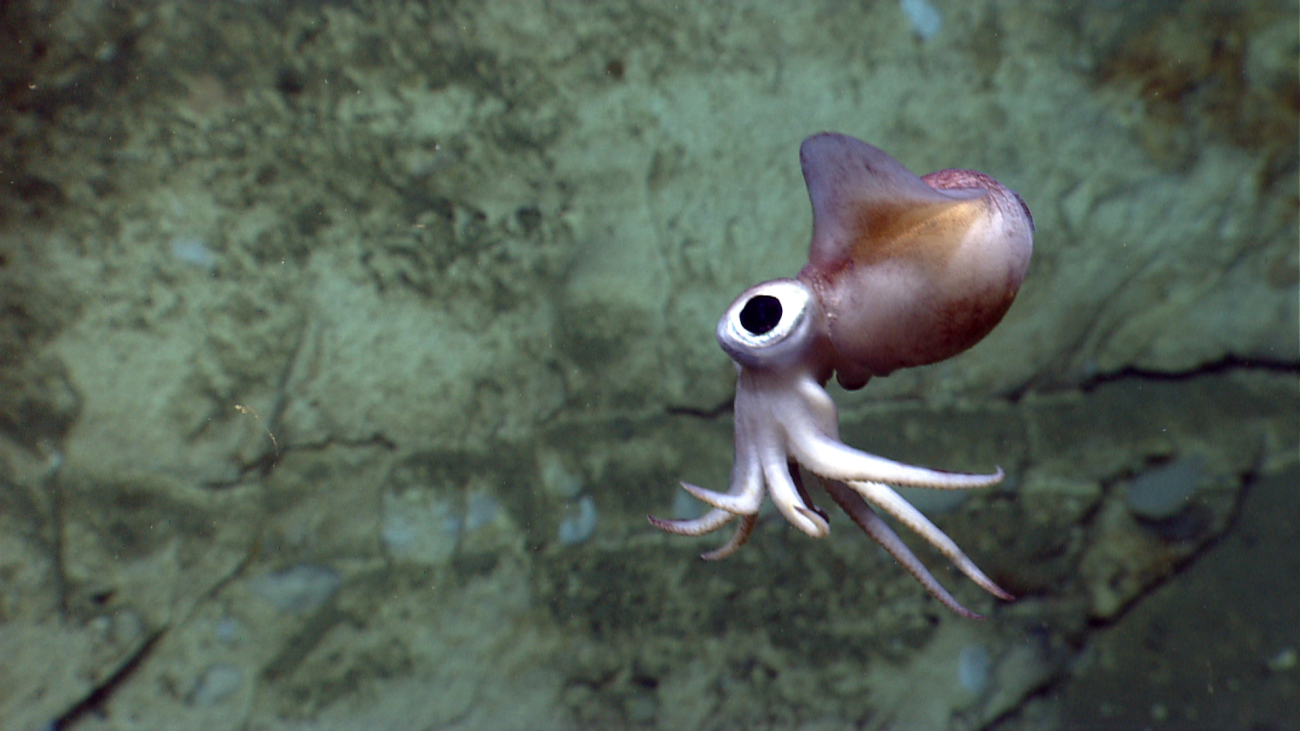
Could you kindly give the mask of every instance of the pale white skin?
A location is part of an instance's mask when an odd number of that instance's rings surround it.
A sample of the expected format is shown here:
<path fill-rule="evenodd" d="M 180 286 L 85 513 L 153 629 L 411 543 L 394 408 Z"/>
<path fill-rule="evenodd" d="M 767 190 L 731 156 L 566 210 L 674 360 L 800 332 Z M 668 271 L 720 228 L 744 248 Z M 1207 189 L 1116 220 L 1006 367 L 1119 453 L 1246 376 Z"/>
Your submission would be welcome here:
<path fill-rule="evenodd" d="M 1004 477 L 1001 469 L 987 475 L 950 473 L 899 463 L 849 447 L 839 440 L 837 408 L 823 385 L 836 371 L 845 387 L 856 388 L 895 369 L 941 360 L 972 346 L 1000 320 L 1024 277 L 1032 244 L 1032 221 L 1020 198 L 983 174 L 948 170 L 918 178 L 880 150 L 843 135 L 822 134 L 806 140 L 800 154 L 814 209 L 814 232 L 809 264 L 797 279 L 772 280 L 748 289 L 728 308 L 718 325 L 717 340 L 737 365 L 734 463 L 729 490 L 722 494 L 683 482 L 683 489 L 713 508 L 694 520 L 649 520 L 669 533 L 694 536 L 717 531 L 738 518 L 739 524 L 728 543 L 703 555 L 707 561 L 728 557 L 749 540 L 766 494 L 789 523 L 816 539 L 829 533 L 827 515 L 812 503 L 800 480 L 799 466 L 816 475 L 831 498 L 938 600 L 961 616 L 979 617 L 956 601 L 872 507 L 883 511 L 927 541 L 981 588 L 1005 601 L 1013 598 L 985 575 L 953 541 L 888 485 L 946 489 L 991 487 Z"/>
<path fill-rule="evenodd" d="M 728 544 L 702 555 L 707 561 L 729 557 L 749 539 L 766 494 L 789 523 L 816 539 L 830 532 L 826 515 L 813 506 L 799 482 L 796 463 L 818 477 L 829 494 L 869 536 L 876 540 L 937 599 L 962 616 L 979 617 L 956 601 L 868 504 L 880 508 L 934 546 L 977 584 L 997 597 L 1010 600 L 1011 596 L 997 586 L 943 532 L 888 485 L 892 484 L 941 489 L 965 489 L 992 486 L 1004 477 L 1001 470 L 989 475 L 949 473 L 899 463 L 848 447 L 839 441 L 837 408 L 816 377 L 819 363 L 799 354 L 813 352 L 809 341 L 816 336 L 821 315 L 811 289 L 797 280 L 775 280 L 750 289 L 728 311 L 719 326 L 719 338 L 733 347 L 750 347 L 750 365 L 739 365 L 735 401 L 735 457 L 730 488 L 725 494 L 682 483 L 684 489 L 713 508 L 699 519 L 678 521 L 650 518 L 652 524 L 670 533 L 695 536 L 718 530 L 739 517 L 740 523 Z M 740 312 L 754 296 L 772 297 L 782 303 L 783 324 L 774 331 L 779 337 L 760 344 L 740 324 Z"/>

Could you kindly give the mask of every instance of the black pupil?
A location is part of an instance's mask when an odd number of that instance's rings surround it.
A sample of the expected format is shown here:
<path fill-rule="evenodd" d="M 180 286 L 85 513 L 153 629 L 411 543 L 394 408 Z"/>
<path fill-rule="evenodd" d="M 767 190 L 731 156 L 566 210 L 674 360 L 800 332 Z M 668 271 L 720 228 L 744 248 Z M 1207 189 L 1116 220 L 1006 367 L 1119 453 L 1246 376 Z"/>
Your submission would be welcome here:
<path fill-rule="evenodd" d="M 780 302 L 777 298 L 766 295 L 759 295 L 750 299 L 740 311 L 739 318 L 741 325 L 752 334 L 759 335 L 768 333 L 778 325 L 782 316 L 782 307 Z"/>

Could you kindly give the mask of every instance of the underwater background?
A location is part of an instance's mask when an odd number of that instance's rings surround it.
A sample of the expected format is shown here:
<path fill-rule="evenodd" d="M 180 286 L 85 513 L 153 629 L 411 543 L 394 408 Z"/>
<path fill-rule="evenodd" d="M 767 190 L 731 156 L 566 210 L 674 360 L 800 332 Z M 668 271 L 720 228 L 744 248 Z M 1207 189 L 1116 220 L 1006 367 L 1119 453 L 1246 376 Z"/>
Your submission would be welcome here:
<path fill-rule="evenodd" d="M 1300 34 L 1295 2 L 1213 0 L 1059 3 L 1026 0 L 586 1 L 26 0 L 0 3 L 0 729 L 486 729 L 1300 729 L 1300 245 L 1297 240 Z M 837 518 L 823 541 L 766 518 L 742 552 L 714 564 L 697 559 L 724 539 L 663 536 L 644 517 L 698 515 L 680 480 L 721 489 L 731 469 L 734 367 L 713 338 L 718 315 L 748 285 L 800 271 L 812 222 L 797 155 L 801 139 L 827 129 L 870 141 L 919 174 L 951 166 L 983 170 L 1019 192 L 1035 215 L 1037 248 L 1021 293 L 1000 327 L 964 355 L 835 393 L 845 443 L 884 457 L 948 470 L 1008 472 L 1003 485 L 961 496 L 906 493 L 1017 601 L 987 598 L 928 548 L 920 556 L 983 622 L 950 614 L 851 523 Z"/>

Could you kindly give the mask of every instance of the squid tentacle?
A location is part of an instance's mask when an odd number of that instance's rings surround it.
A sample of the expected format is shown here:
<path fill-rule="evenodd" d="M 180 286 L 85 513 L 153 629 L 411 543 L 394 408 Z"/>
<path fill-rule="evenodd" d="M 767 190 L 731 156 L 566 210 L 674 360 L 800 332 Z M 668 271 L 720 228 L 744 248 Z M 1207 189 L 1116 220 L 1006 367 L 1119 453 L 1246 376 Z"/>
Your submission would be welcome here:
<path fill-rule="evenodd" d="M 740 522 L 732 536 L 727 543 L 711 551 L 701 554 L 701 559 L 708 561 L 714 561 L 726 558 L 732 555 L 747 542 L 757 523 L 759 517 L 755 514 L 740 517 Z"/>
<path fill-rule="evenodd" d="M 825 517 L 811 509 L 805 502 L 791 475 L 791 471 L 784 455 L 780 455 L 779 460 L 775 457 L 766 457 L 763 461 L 763 468 L 770 494 L 775 505 L 791 524 L 812 537 L 817 538 L 825 537 L 829 532 L 829 524 Z"/>
<path fill-rule="evenodd" d="M 988 578 L 964 553 L 954 542 L 917 509 L 886 485 L 877 482 L 857 481 L 846 481 L 847 485 L 869 502 L 876 505 L 923 538 L 947 558 L 965 575 L 990 594 L 1008 601 L 1014 598 Z"/>
<path fill-rule="evenodd" d="M 676 535 L 693 536 L 700 536 L 719 530 L 736 517 L 734 514 L 720 509 L 714 509 L 699 518 L 683 520 L 660 519 L 653 516 L 647 516 L 649 522 L 652 526 Z"/>
<path fill-rule="evenodd" d="M 873 539 L 922 585 L 932 596 L 957 614 L 972 619 L 982 619 L 982 616 L 968 609 L 955 599 L 948 590 L 939 583 L 919 559 L 883 519 L 879 517 L 859 494 L 841 482 L 833 480 L 823 480 L 823 486 L 835 501 L 869 537 Z"/>
<path fill-rule="evenodd" d="M 973 474 L 948 472 L 909 465 L 859 451 L 810 428 L 802 428 L 791 431 L 789 445 L 799 462 L 819 477 L 844 481 L 869 481 L 934 489 L 972 489 L 993 486 L 1006 476 L 999 466 L 993 474 Z"/>

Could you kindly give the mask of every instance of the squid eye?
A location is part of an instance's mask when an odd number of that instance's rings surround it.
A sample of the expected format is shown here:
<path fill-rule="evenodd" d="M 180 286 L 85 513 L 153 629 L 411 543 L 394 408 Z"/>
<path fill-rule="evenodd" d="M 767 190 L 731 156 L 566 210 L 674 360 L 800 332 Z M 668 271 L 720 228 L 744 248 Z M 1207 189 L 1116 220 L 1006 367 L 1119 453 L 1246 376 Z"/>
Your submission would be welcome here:
<path fill-rule="evenodd" d="M 739 313 L 739 322 L 746 330 L 755 335 L 765 334 L 779 325 L 783 310 L 779 299 L 769 295 L 758 295 L 749 299 Z"/>
<path fill-rule="evenodd" d="M 726 311 L 718 325 L 717 336 L 722 348 L 740 365 L 753 368 L 777 368 L 792 365 L 802 360 L 813 344 L 817 307 L 813 291 L 799 280 L 783 279 L 763 283 L 746 290 Z"/>

